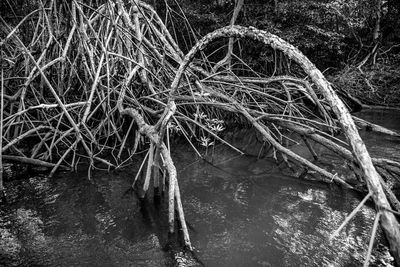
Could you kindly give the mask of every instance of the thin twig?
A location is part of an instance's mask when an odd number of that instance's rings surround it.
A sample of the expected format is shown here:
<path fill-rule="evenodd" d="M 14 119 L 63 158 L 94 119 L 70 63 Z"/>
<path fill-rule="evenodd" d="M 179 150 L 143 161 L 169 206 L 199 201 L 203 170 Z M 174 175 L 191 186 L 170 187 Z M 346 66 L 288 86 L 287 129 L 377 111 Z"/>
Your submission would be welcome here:
<path fill-rule="evenodd" d="M 369 192 L 351 213 L 349 214 L 338 228 L 338 229 L 333 232 L 330 236 L 329 239 L 331 240 L 336 237 L 339 233 L 348 223 L 356 214 L 363 206 L 368 199 L 372 196 L 372 192 Z"/>

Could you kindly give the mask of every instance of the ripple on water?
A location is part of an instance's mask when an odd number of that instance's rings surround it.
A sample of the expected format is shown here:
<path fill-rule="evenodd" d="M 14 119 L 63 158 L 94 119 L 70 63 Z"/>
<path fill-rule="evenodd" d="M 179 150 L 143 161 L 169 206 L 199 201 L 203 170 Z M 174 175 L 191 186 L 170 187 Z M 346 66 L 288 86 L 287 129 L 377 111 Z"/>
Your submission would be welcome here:
<path fill-rule="evenodd" d="M 243 173 L 243 163 L 239 157 L 231 161 L 228 168 L 220 170 L 220 165 L 197 169 L 187 168 L 180 175 L 187 178 L 182 187 L 187 220 L 190 222 L 195 231 L 192 235 L 192 241 L 198 252 L 201 260 L 209 266 L 362 266 L 367 250 L 367 246 L 375 211 L 370 207 L 364 207 L 336 238 L 329 242 L 329 237 L 361 200 L 352 193 L 322 185 L 299 181 L 273 172 L 269 174 L 253 176 L 249 173 Z M 389 256 L 387 247 L 383 245 L 374 249 L 371 266 L 391 266 L 393 259 Z M 376 243 L 384 242 L 380 232 Z M 224 160 L 224 166 L 229 165 Z M 236 171 L 235 166 L 241 169 Z M 213 188 L 208 188 L 211 183 Z M 227 156 L 221 156 L 226 160 Z"/>
<path fill-rule="evenodd" d="M 375 212 L 371 207 L 365 206 L 332 241 L 328 240 L 329 235 L 338 228 L 347 215 L 360 201 L 359 197 L 347 191 L 314 183 L 300 181 L 278 172 L 276 167 L 271 166 L 271 161 L 258 159 L 248 156 L 239 157 L 228 149 L 216 149 L 213 164 L 197 160 L 195 154 L 184 148 L 173 154 L 177 166 L 184 207 L 193 244 L 199 258 L 208 266 L 361 266 L 364 259 Z M 61 173 L 52 179 L 35 175 L 6 181 L 9 203 L 0 210 L 0 265 L 15 266 L 168 266 L 172 256 L 163 250 L 165 243 L 165 214 L 151 205 L 141 205 L 134 194 L 126 194 L 135 173 L 134 168 L 116 173 L 96 172 L 92 181 L 88 181 L 85 173 Z M 378 136 L 368 135 L 367 142 L 374 154 L 400 158 L 400 142 L 384 140 Z M 379 231 L 370 266 L 391 266 L 393 261 Z M 181 253 L 174 253 L 175 261 L 184 264 L 190 264 Z M 343 164 L 327 154 L 325 160 L 335 164 Z M 5 172 L 14 173 L 11 166 Z"/>

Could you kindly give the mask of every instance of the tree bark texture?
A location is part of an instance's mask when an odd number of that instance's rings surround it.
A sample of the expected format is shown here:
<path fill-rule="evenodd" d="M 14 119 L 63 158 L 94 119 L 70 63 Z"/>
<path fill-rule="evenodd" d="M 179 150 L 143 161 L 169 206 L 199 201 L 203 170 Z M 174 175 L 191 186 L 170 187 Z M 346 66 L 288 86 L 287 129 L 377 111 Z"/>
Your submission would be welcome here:
<path fill-rule="evenodd" d="M 365 180 L 372 195 L 377 211 L 382 213 L 380 222 L 383 230 L 389 242 L 390 250 L 394 257 L 398 265 L 400 265 L 400 234 L 399 223 L 393 214 L 389 212 L 390 206 L 380 182 L 380 176 L 377 172 L 374 166 L 364 143 L 360 136 L 352 118 L 348 110 L 340 99 L 324 76 L 309 59 L 300 52 L 297 48 L 275 35 L 252 27 L 233 26 L 229 26 L 217 30 L 204 36 L 188 53 L 183 60 L 172 83 L 170 93 L 172 97 L 175 94 L 178 87 L 181 76 L 197 52 L 201 51 L 212 41 L 219 38 L 229 38 L 233 37 L 240 38 L 250 38 L 261 42 L 273 48 L 281 51 L 292 60 L 299 64 L 308 75 L 321 93 L 326 99 L 337 117 L 348 142 L 352 149 L 352 152 L 363 172 Z"/>

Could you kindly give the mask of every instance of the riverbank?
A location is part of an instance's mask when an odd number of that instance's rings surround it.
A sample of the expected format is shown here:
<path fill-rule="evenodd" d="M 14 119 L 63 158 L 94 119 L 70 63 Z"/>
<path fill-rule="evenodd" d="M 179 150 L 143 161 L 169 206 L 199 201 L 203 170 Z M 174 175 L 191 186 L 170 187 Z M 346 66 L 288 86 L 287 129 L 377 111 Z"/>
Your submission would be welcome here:
<path fill-rule="evenodd" d="M 219 145 L 214 152 L 213 164 L 200 159 L 188 145 L 175 146 L 173 157 L 177 163 L 184 208 L 186 212 L 195 253 L 206 266 L 325 266 L 360 266 L 364 261 L 375 211 L 371 202 L 367 203 L 341 234 L 329 243 L 325 241 L 360 201 L 360 196 L 355 192 L 299 179 L 279 173 L 272 163 L 267 166 L 258 164 L 257 157 L 242 156 L 228 148 Z M 43 266 L 99 265 L 116 266 L 178 266 L 184 259 L 177 259 L 180 254 L 172 252 L 166 245 L 166 208 L 157 209 L 153 205 L 143 206 L 134 194 L 125 194 L 130 186 L 138 167 L 137 163 L 123 170 L 111 172 L 95 171 L 91 181 L 87 179 L 86 172 L 75 173 L 61 172 L 50 178 L 40 175 L 10 182 L 10 203 L 1 211 L 0 232 L 4 238 L 0 242 L 0 254 L 8 266 L 34 265 Z M 377 243 L 372 252 L 371 266 L 393 266 L 393 262 L 381 231 L 378 231 Z M 201 266 L 198 262 L 182 266 Z"/>
<path fill-rule="evenodd" d="M 346 92 L 360 101 L 362 104 L 370 106 L 379 106 L 389 108 L 400 108 L 400 55 L 393 55 L 391 59 L 381 59 L 373 66 L 369 65 L 358 68 L 357 66 L 346 66 L 340 71 L 327 77 L 337 88 Z"/>

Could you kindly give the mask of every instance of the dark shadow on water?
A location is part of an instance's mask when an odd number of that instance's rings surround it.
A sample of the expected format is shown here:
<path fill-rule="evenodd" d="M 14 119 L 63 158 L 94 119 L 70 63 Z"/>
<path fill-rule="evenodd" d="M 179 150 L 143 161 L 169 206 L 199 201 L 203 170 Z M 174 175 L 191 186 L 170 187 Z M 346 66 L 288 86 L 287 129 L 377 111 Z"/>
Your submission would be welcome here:
<path fill-rule="evenodd" d="M 197 266 L 359 266 L 363 264 L 375 212 L 371 201 L 366 205 L 332 242 L 327 239 L 364 196 L 329 185 L 299 179 L 286 173 L 269 157 L 257 158 L 257 149 L 247 149 L 255 155 L 240 156 L 228 148 L 217 147 L 208 162 L 198 158 L 188 146 L 178 145 L 172 156 L 177 166 L 183 204 L 194 252 L 184 251 L 178 233 L 168 237 L 167 206 L 165 195 L 161 194 L 159 199 L 152 197 L 141 199 L 131 185 L 136 169 L 132 168 L 108 173 L 95 171 L 91 182 L 87 180 L 86 172 L 78 173 L 61 172 L 51 179 L 41 175 L 25 173 L 18 179 L 6 179 L 7 201 L 0 204 L 0 265 L 9 266 L 172 266 L 180 262 Z M 390 140 L 362 131 L 371 154 L 400 160 L 400 143 L 396 140 Z M 391 266 L 392 261 L 380 231 L 373 250 L 373 258 L 370 266 Z M 400 123 L 395 116 L 381 115 L 379 120 L 390 119 L 389 125 L 396 123 L 395 128 L 400 130 Z M 335 166 L 338 162 L 331 154 L 324 154 L 324 161 Z M 176 230 L 180 228 L 176 219 Z M 10 167 L 7 172 L 14 173 Z"/>

